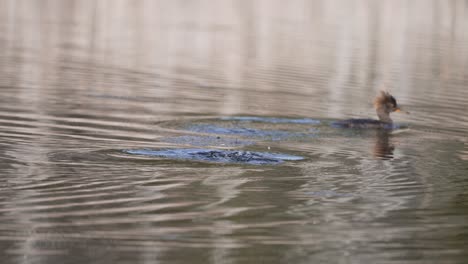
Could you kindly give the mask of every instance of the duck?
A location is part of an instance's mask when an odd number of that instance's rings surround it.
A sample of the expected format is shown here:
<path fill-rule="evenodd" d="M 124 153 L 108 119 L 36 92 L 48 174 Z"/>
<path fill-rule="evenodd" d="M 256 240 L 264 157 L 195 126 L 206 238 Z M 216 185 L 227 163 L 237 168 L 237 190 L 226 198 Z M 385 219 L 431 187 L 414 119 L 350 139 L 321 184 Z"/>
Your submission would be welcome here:
<path fill-rule="evenodd" d="M 393 124 L 393 121 L 390 116 L 390 113 L 396 112 L 400 112 L 408 114 L 410 113 L 401 109 L 395 98 L 388 91 L 381 90 L 379 94 L 375 98 L 373 104 L 377 115 L 379 120 L 373 119 L 350 119 L 338 121 L 333 122 L 332 125 L 337 127 L 344 128 L 374 128 L 393 129 L 398 127 Z"/>

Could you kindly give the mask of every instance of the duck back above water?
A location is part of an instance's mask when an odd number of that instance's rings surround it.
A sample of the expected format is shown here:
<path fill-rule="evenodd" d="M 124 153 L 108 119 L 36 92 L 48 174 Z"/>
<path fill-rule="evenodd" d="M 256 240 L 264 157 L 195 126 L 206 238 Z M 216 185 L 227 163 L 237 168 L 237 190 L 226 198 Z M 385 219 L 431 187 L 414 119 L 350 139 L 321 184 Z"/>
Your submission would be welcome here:
<path fill-rule="evenodd" d="M 374 100 L 374 106 L 376 110 L 377 115 L 379 119 L 378 120 L 372 119 L 350 119 L 339 121 L 333 122 L 332 125 L 343 128 L 377 128 L 392 129 L 396 127 L 393 123 L 393 121 L 390 116 L 390 113 L 395 112 L 403 112 L 392 95 L 385 91 L 381 91 Z"/>

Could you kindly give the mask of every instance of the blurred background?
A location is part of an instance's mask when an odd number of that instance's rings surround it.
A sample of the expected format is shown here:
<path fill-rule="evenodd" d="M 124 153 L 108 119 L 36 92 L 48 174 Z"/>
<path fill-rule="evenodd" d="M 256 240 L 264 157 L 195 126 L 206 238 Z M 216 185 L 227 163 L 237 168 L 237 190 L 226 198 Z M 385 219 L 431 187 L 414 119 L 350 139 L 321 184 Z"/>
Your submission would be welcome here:
<path fill-rule="evenodd" d="M 411 120 L 423 122 L 463 122 L 464 128 L 468 119 L 456 112 L 466 106 L 467 54 L 467 2 L 460 1 L 292 1 L 286 4 L 280 1 L 118 1 L 10 1 L 2 0 L 1 5 L 1 86 L 23 88 L 16 90 L 15 99 L 32 107 L 36 105 L 44 112 L 59 92 L 67 95 L 60 98 L 66 108 L 86 108 L 91 110 L 112 99 L 126 101 L 147 100 L 135 103 L 150 113 L 174 115 L 190 113 L 207 114 L 295 115 L 321 117 L 345 117 L 362 115 L 372 108 L 370 103 L 376 92 L 384 87 L 392 92 L 400 102 L 418 108 Z M 432 111 L 430 107 L 444 107 L 444 114 Z M 130 110 L 128 105 L 114 106 L 123 111 Z M 104 96 L 98 100 L 90 101 L 92 96 Z"/>
<path fill-rule="evenodd" d="M 0 254 L 5 263 L 182 263 L 308 263 L 312 262 L 335 263 L 389 262 L 402 263 L 461 263 L 467 259 L 468 227 L 467 165 L 468 93 L 468 2 L 463 0 L 448 1 L 366 0 L 287 1 L 273 0 L 160 0 L 0 0 L 0 175 Z M 123 149 L 181 147 L 165 138 L 182 134 L 179 129 L 184 122 L 224 116 L 258 116 L 334 120 L 359 117 L 375 117 L 371 101 L 380 89 L 388 89 L 411 115 L 393 115 L 395 121 L 408 124 L 410 130 L 390 135 L 347 135 L 335 138 L 318 138 L 314 141 L 257 143 L 256 148 L 293 153 L 305 157 L 306 161 L 277 167 L 256 167 L 137 159 L 121 154 Z M 375 159 L 370 150 L 375 145 L 391 150 L 390 160 Z"/>

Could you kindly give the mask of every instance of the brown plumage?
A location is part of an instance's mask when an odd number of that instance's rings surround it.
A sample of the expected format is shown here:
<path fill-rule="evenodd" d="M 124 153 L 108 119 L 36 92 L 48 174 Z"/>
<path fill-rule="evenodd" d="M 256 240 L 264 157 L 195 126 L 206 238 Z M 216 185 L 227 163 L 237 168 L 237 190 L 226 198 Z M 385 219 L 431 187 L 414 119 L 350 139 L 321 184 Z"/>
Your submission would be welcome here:
<path fill-rule="evenodd" d="M 397 103 L 395 98 L 389 93 L 385 91 L 381 91 L 374 100 L 374 106 L 379 120 L 369 119 L 351 119 L 335 122 L 333 124 L 340 127 L 353 128 L 394 128 L 392 119 L 390 117 L 390 113 L 394 112 L 398 112 L 402 111 L 399 107 Z"/>
<path fill-rule="evenodd" d="M 380 93 L 374 100 L 374 106 L 375 108 L 380 121 L 386 123 L 391 123 L 393 122 L 391 118 L 390 117 L 390 113 L 393 112 L 397 112 L 402 110 L 398 107 L 396 100 L 392 95 L 385 91 L 380 91 Z"/>

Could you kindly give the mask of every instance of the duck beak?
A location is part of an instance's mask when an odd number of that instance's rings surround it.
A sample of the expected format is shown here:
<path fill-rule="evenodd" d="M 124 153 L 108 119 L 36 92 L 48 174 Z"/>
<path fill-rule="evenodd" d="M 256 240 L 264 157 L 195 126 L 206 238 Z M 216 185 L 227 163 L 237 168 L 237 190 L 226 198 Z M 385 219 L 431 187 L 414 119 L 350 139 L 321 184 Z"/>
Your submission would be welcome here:
<path fill-rule="evenodd" d="M 402 109 L 398 107 L 398 108 L 395 109 L 395 112 L 399 112 L 407 114 L 410 114 L 410 112 L 402 110 Z"/>

